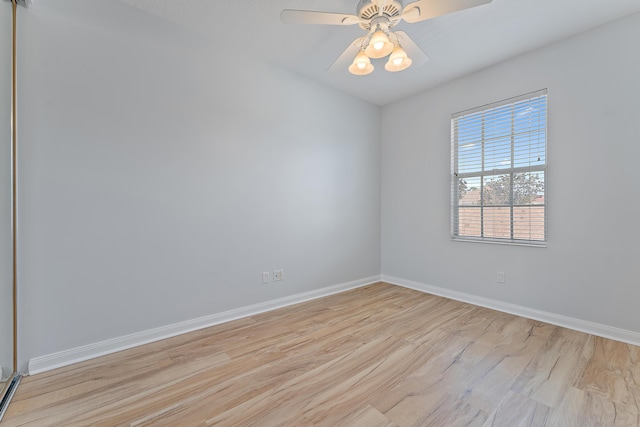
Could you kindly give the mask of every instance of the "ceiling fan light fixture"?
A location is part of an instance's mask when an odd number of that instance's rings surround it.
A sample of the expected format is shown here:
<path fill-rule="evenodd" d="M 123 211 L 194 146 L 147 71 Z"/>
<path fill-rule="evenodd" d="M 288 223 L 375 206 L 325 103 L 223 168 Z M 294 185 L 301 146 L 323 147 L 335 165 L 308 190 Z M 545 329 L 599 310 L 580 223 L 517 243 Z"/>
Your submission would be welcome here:
<path fill-rule="evenodd" d="M 394 45 L 392 42 L 390 42 L 388 37 L 382 30 L 378 28 L 371 37 L 371 38 L 365 52 L 370 58 L 380 58 L 384 57 L 388 55 L 393 51 Z"/>
<path fill-rule="evenodd" d="M 371 63 L 369 58 L 362 49 L 355 58 L 349 69 L 350 72 L 355 75 L 365 75 L 369 74 L 374 71 L 374 67 Z"/>
<path fill-rule="evenodd" d="M 412 64 L 412 60 L 408 57 L 406 53 L 402 47 L 398 45 L 393 50 L 393 51 L 389 57 L 388 61 L 385 65 L 385 69 L 390 72 L 396 72 L 404 70 L 408 68 Z"/>
<path fill-rule="evenodd" d="M 392 72 L 402 71 L 412 65 L 412 61 L 398 44 L 402 38 L 419 66 L 429 59 L 425 52 L 402 30 L 392 32 L 401 21 L 411 24 L 486 4 L 493 0 L 407 0 L 408 4 L 401 0 L 358 0 L 355 14 L 351 14 L 291 9 L 284 9 L 280 16 L 284 23 L 330 25 L 343 26 L 356 24 L 367 33 L 353 41 L 327 71 L 331 71 L 339 68 L 344 71 L 345 63 L 359 50 L 370 59 L 379 59 L 391 55 L 396 47 L 399 49 L 393 57 L 388 58 L 385 68 Z M 362 75 L 370 74 L 374 68 L 370 61 L 362 59 L 359 53 L 360 60 L 354 60 L 349 69 L 353 74 Z M 32 0 L 17 0 L 30 2 Z"/>

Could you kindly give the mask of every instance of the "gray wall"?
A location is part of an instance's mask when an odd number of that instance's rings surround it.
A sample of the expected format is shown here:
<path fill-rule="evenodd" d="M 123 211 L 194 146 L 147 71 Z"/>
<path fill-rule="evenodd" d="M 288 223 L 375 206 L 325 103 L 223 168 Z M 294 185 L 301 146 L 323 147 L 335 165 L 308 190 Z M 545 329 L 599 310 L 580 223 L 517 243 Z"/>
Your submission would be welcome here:
<path fill-rule="evenodd" d="M 381 109 L 311 82 L 262 60 L 252 61 L 230 48 L 220 55 L 198 36 L 117 2 L 90 0 L 50 0 L 37 3 L 20 22 L 21 245 L 20 354 L 21 368 L 31 358 L 380 273 L 640 332 L 637 249 L 640 200 L 635 168 L 640 152 L 639 135 L 640 59 L 628 46 L 640 36 L 639 14 L 501 64 Z M 451 242 L 449 238 L 449 114 L 545 87 L 549 89 L 549 244 L 547 249 Z M 278 285 L 262 286 L 260 272 L 283 268 L 287 279 Z M 496 284 L 497 270 L 506 271 L 507 285 Z"/>
<path fill-rule="evenodd" d="M 640 37 L 640 13 L 492 67 L 384 108 L 382 140 L 382 273 L 386 275 L 621 328 L 640 332 L 638 242 L 640 238 L 640 190 L 638 170 L 640 155 L 640 56 L 632 47 Z M 548 248 L 537 248 L 450 241 L 450 114 L 542 88 L 549 89 L 548 188 Z M 507 284 L 496 284 L 496 271 L 506 272 Z"/>
<path fill-rule="evenodd" d="M 20 360 L 24 367 L 28 359 L 149 329 L 378 274 L 380 270 L 380 108 L 319 85 L 263 61 L 251 61 L 231 46 L 217 53 L 199 36 L 117 2 L 77 0 L 47 0 L 33 5 L 22 27 L 20 127 L 21 161 L 21 247 Z M 261 272 L 284 268 L 285 280 L 276 285 L 261 285 Z"/>
<path fill-rule="evenodd" d="M 2 1 L 0 5 L 0 237 L 0 377 L 9 375 L 12 371 L 13 361 L 12 276 L 12 257 L 10 193 L 11 185 L 11 163 L 10 159 L 11 137 L 10 129 L 11 91 L 11 68 L 12 10 L 11 3 Z"/>

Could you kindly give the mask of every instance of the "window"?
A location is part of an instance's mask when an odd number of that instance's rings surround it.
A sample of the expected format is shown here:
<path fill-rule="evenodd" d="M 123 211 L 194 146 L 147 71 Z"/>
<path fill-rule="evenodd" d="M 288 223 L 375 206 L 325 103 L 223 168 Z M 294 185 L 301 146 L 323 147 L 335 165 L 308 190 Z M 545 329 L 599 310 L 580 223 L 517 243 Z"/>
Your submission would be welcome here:
<path fill-rule="evenodd" d="M 452 239 L 465 240 L 546 245 L 546 193 L 547 89 L 477 108 L 453 114 L 451 120 L 452 171 L 451 176 L 451 187 Z"/>

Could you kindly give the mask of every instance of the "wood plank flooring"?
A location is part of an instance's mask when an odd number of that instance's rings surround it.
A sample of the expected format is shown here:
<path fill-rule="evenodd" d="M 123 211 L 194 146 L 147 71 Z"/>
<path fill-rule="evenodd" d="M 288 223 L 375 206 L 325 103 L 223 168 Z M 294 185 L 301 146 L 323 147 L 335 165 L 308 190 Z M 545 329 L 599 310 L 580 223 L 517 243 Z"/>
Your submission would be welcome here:
<path fill-rule="evenodd" d="M 25 426 L 367 426 L 640 426 L 640 348 L 590 335 L 382 283 L 201 330 L 24 379 L 5 415 L 2 427 Z"/>

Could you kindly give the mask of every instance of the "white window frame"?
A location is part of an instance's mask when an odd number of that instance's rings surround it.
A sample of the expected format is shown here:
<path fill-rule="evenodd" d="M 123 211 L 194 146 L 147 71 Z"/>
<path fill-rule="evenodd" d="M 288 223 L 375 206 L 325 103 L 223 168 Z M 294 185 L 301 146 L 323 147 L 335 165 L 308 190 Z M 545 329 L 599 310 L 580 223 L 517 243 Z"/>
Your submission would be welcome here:
<path fill-rule="evenodd" d="M 547 176 L 548 116 L 547 89 L 541 90 L 452 114 L 451 120 L 451 240 L 546 247 L 547 243 L 547 222 L 548 207 L 546 195 L 547 191 Z M 513 174 L 524 173 L 540 173 L 544 174 L 542 195 L 544 202 L 532 206 L 542 206 L 544 213 L 543 217 L 544 239 L 526 239 L 514 238 L 514 209 L 529 205 L 518 205 L 513 203 L 513 185 L 509 187 L 510 199 L 508 204 L 499 206 L 509 208 L 509 238 L 485 236 L 484 226 L 485 218 L 485 208 L 495 208 L 496 206 L 485 205 L 483 198 L 484 191 L 482 184 L 479 190 L 480 201 L 478 202 L 480 235 L 460 235 L 459 194 L 460 179 L 479 179 L 483 184 L 485 177 L 503 175 L 509 175 L 509 182 L 513 183 Z M 511 162 L 510 167 L 495 169 L 485 168 L 486 156 L 484 147 L 489 138 L 485 139 L 485 115 L 496 109 L 523 103 L 528 101 L 533 102 L 544 97 L 544 127 L 532 127 L 532 131 L 539 132 L 544 131 L 544 163 L 515 167 L 514 155 L 516 134 L 514 129 L 515 117 L 512 113 L 510 120 L 511 126 Z M 458 124 L 466 117 L 472 116 L 477 117 L 480 112 L 482 116 L 482 128 L 481 137 L 474 142 L 482 145 L 480 157 L 481 167 L 477 170 L 461 172 L 458 170 L 460 141 Z"/>

